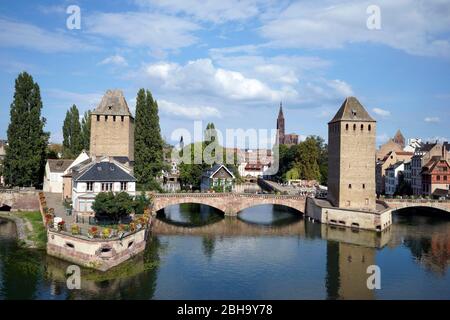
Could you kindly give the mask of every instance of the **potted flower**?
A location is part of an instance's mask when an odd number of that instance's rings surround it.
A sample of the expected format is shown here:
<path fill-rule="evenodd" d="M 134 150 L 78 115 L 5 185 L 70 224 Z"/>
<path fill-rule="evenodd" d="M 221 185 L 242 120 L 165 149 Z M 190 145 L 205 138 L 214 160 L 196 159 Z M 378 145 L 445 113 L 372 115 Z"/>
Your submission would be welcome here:
<path fill-rule="evenodd" d="M 118 229 L 120 232 L 124 232 L 128 231 L 129 227 L 128 225 L 123 224 L 119 224 Z"/>
<path fill-rule="evenodd" d="M 88 235 L 90 239 L 91 237 L 91 239 L 96 237 L 98 234 L 98 228 L 94 226 L 92 227 L 88 230 Z"/>
<path fill-rule="evenodd" d="M 64 221 L 60 221 L 58 224 L 58 231 L 62 231 L 65 230 L 65 221 L 63 220 Z"/>
<path fill-rule="evenodd" d="M 47 226 L 52 222 L 53 218 L 54 217 L 50 214 L 46 214 L 44 218 L 45 218 L 45 225 Z"/>
<path fill-rule="evenodd" d="M 111 235 L 111 229 L 109 228 L 104 228 L 102 231 L 102 237 L 105 239 L 109 238 Z"/>
<path fill-rule="evenodd" d="M 77 224 L 73 224 L 71 227 L 71 231 L 72 235 L 79 235 L 80 233 L 80 228 Z"/>
<path fill-rule="evenodd" d="M 129 225 L 129 228 L 130 232 L 134 232 L 136 229 L 136 224 L 135 222 L 131 222 Z"/>

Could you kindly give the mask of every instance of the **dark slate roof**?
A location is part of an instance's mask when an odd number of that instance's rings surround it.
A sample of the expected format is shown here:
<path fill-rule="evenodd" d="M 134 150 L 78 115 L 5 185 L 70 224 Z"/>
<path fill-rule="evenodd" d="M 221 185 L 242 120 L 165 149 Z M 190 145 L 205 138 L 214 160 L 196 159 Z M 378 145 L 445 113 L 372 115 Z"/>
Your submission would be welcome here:
<path fill-rule="evenodd" d="M 334 117 L 330 122 L 331 123 L 341 121 L 359 121 L 372 122 L 376 122 L 369 114 L 366 110 L 361 104 L 355 97 L 347 97 Z"/>
<path fill-rule="evenodd" d="M 76 177 L 75 176 L 75 181 L 93 181 L 116 182 L 133 182 L 137 180 L 131 175 L 114 163 L 108 162 L 99 162 L 94 164 L 81 173 Z"/>
<path fill-rule="evenodd" d="M 420 152 L 428 152 L 438 144 L 436 143 L 430 143 L 426 142 L 428 143 L 423 144 L 419 149 Z"/>
<path fill-rule="evenodd" d="M 68 159 L 47 159 L 50 169 L 51 172 L 63 172 L 72 164 L 74 160 Z"/>
<path fill-rule="evenodd" d="M 131 116 L 128 106 L 122 91 L 120 90 L 107 90 L 100 103 L 96 109 L 91 113 L 98 115 L 120 115 Z"/>
<path fill-rule="evenodd" d="M 225 165 L 219 164 L 215 164 L 215 165 L 208 169 L 203 172 L 203 176 L 209 178 L 222 167 L 224 167 L 230 174 L 234 179 L 234 175 L 231 170 L 228 169 Z"/>
<path fill-rule="evenodd" d="M 437 188 L 433 193 L 433 196 L 442 196 L 446 197 L 444 196 L 449 196 L 450 194 L 449 190 Z"/>

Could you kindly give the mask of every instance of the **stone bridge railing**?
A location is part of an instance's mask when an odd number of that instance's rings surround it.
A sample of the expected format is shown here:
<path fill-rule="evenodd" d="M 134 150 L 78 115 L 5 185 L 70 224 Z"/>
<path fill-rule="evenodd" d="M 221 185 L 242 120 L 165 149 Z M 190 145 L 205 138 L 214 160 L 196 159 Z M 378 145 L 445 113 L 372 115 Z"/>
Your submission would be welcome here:
<path fill-rule="evenodd" d="M 249 194 L 227 193 L 176 193 L 172 194 L 152 194 L 153 200 L 153 211 L 155 212 L 168 206 L 177 204 L 188 203 L 195 203 L 207 205 L 215 208 L 221 211 L 226 215 L 235 216 L 244 209 L 258 205 L 271 204 L 283 205 L 294 209 L 303 213 L 305 212 L 306 200 L 307 197 L 298 195 L 283 195 L 261 194 Z"/>
<path fill-rule="evenodd" d="M 393 209 L 397 210 L 400 209 L 412 207 L 426 207 L 438 209 L 445 211 L 450 212 L 450 200 L 441 200 L 421 199 L 381 199 Z"/>

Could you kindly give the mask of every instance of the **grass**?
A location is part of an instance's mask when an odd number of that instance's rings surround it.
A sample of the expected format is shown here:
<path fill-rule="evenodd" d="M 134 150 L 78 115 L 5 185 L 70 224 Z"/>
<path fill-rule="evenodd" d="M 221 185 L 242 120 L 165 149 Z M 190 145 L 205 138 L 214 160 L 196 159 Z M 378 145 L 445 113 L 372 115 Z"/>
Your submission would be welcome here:
<path fill-rule="evenodd" d="M 31 212 L 21 212 L 19 216 L 30 222 L 34 230 L 28 235 L 28 239 L 34 242 L 39 249 L 43 249 L 46 247 L 47 239 L 47 232 L 45 227 L 42 221 L 41 213 L 38 211 Z"/>

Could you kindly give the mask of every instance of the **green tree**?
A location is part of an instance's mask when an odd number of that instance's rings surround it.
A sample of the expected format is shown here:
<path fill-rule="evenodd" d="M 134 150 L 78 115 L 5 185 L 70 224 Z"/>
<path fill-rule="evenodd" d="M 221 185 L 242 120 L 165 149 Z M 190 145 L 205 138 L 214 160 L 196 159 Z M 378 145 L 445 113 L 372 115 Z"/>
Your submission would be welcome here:
<path fill-rule="evenodd" d="M 90 137 L 91 117 L 91 111 L 89 110 L 85 112 L 83 117 L 81 121 L 81 141 L 82 149 L 89 151 L 90 149 Z"/>
<path fill-rule="evenodd" d="M 134 171 L 138 184 L 141 189 L 153 190 L 160 189 L 159 185 L 155 179 L 161 174 L 161 170 L 165 167 L 163 161 L 163 142 L 160 128 L 158 110 L 158 105 L 148 90 L 140 89 L 137 95 L 135 125 L 135 160 Z"/>
<path fill-rule="evenodd" d="M 96 196 L 94 201 L 92 205 L 92 209 L 93 209 L 97 218 L 103 218 L 107 217 L 117 222 L 122 218 L 128 216 L 133 210 L 134 205 L 134 201 L 132 196 L 125 192 L 121 192 L 116 194 L 112 192 L 101 192 Z"/>
<path fill-rule="evenodd" d="M 148 208 L 152 202 L 151 199 L 146 196 L 144 191 L 142 191 L 140 195 L 136 197 L 133 204 L 134 212 L 137 214 L 143 214 L 146 207 L 147 208 Z"/>
<path fill-rule="evenodd" d="M 4 162 L 4 174 L 6 183 L 13 186 L 33 186 L 37 187 L 41 185 L 44 173 L 46 152 L 48 142 L 49 134 L 44 132 L 45 118 L 41 117 L 42 104 L 39 86 L 28 73 L 24 72 L 19 74 L 15 82 L 15 87 L 14 100 L 10 107 L 10 121 L 7 132 L 8 142 Z"/>
<path fill-rule="evenodd" d="M 65 158 L 73 158 L 77 156 L 81 151 L 83 147 L 82 142 L 81 129 L 79 117 L 79 113 L 78 109 L 75 104 L 66 112 L 66 115 L 63 126 L 63 154 Z"/>

